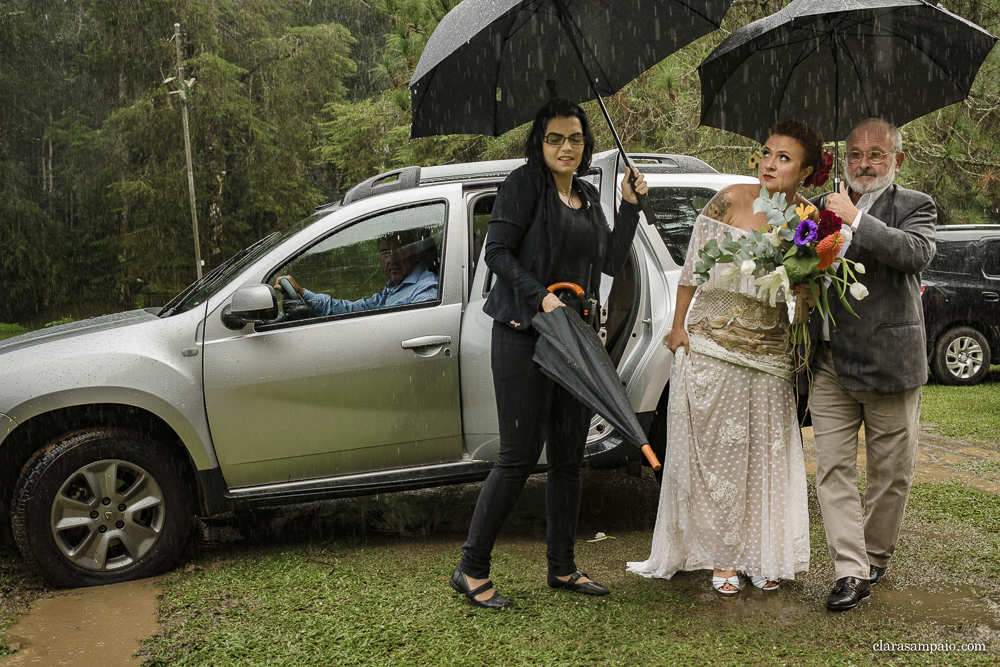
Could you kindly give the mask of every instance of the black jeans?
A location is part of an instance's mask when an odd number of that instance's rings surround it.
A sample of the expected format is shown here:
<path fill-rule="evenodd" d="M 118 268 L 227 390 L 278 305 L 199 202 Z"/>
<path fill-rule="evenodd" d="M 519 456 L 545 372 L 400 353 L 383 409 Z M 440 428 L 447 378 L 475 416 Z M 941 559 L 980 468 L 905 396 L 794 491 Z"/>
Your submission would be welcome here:
<path fill-rule="evenodd" d="M 491 552 L 498 534 L 540 457 L 542 445 L 546 442 L 547 464 L 546 499 L 548 574 L 563 576 L 575 573 L 574 544 L 582 489 L 581 466 L 592 411 L 543 374 L 532 358 L 537 338 L 535 331 L 519 332 L 495 321 L 493 328 L 491 360 L 499 420 L 500 447 L 499 456 L 480 493 L 471 523 L 460 566 L 461 571 L 472 578 L 488 578 L 490 569 Z"/>

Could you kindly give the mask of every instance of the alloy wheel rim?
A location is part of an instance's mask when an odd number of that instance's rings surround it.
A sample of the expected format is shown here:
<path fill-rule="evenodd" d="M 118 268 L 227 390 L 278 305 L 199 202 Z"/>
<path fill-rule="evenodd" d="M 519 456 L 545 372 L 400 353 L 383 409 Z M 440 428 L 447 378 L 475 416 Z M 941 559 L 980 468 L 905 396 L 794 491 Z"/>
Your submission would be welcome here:
<path fill-rule="evenodd" d="M 68 477 L 54 498 L 51 510 L 50 529 L 58 549 L 75 565 L 91 571 L 108 571 L 120 569 L 138 561 L 148 554 L 159 538 L 164 526 L 165 508 L 163 493 L 153 477 L 139 465 L 123 460 L 111 459 L 94 462 L 82 467 Z"/>
<path fill-rule="evenodd" d="M 948 345 L 945 357 L 946 367 L 953 376 L 960 379 L 969 379 L 975 376 L 983 367 L 984 359 L 984 352 L 982 347 L 975 338 L 962 336 L 957 338 Z"/>

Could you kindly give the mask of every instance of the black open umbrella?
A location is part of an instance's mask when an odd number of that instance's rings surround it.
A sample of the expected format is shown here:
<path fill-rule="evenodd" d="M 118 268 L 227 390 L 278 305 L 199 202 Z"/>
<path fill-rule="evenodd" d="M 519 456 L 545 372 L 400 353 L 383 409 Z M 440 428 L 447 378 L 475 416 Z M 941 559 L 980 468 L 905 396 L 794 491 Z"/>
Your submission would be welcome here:
<path fill-rule="evenodd" d="M 538 109 L 551 98 L 560 97 L 579 102 L 597 98 L 625 164 L 631 166 L 600 95 L 611 95 L 655 64 L 696 39 L 718 28 L 732 0 L 464 0 L 448 13 L 431 34 L 409 85 L 412 105 L 411 138 L 460 133 L 498 135 L 533 119 Z M 646 197 L 639 199 L 649 221 L 654 220 Z"/>
<path fill-rule="evenodd" d="M 622 434 L 625 439 L 640 449 L 654 470 L 660 470 L 662 466 L 656 456 L 625 392 L 618 374 L 597 334 L 572 307 L 559 307 L 548 313 L 541 312 L 532 319 L 532 326 L 540 333 L 533 358 L 544 373 L 605 419 Z"/>
<path fill-rule="evenodd" d="M 921 0 L 794 0 L 782 10 L 733 32 L 699 66 L 702 91 L 701 124 L 727 130 L 764 142 L 771 124 L 788 119 L 808 120 L 825 137 L 839 142 L 860 120 L 878 116 L 898 126 L 942 107 L 966 99 L 980 67 L 998 38 L 960 16 Z"/>

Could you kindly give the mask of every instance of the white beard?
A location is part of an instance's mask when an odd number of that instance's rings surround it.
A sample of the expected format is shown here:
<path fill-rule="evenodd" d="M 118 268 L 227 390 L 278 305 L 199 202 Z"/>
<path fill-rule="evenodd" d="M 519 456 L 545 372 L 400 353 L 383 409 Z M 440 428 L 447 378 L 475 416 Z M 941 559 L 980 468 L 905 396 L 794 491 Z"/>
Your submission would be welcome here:
<path fill-rule="evenodd" d="M 883 177 L 878 177 L 868 185 L 860 185 L 851 173 L 845 173 L 845 179 L 849 187 L 855 192 L 863 195 L 877 192 L 889 186 L 893 182 L 895 174 L 895 169 L 891 169 Z"/>

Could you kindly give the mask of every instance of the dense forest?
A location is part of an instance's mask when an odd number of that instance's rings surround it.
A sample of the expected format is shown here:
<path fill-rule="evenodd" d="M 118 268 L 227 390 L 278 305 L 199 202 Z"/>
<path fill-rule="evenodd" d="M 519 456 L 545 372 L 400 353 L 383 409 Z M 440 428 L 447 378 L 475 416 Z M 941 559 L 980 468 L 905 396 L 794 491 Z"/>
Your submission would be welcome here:
<path fill-rule="evenodd" d="M 196 278 L 181 106 L 188 105 L 201 256 L 207 270 L 266 233 L 293 223 L 363 178 L 397 166 L 519 156 L 524 129 L 500 137 L 458 136 L 409 140 L 409 79 L 429 35 L 457 0 L 4 0 L 0 6 L 0 281 L 0 322 L 41 324 L 55 318 L 113 311 L 156 303 Z M 970 98 L 903 127 L 908 159 L 898 181 L 934 196 L 944 224 L 1000 223 L 1000 47 L 982 67 Z M 722 171 L 749 173 L 747 158 L 754 144 L 740 136 L 698 126 L 700 93 L 697 66 L 730 31 L 782 8 L 785 0 L 735 0 L 722 28 L 659 64 L 607 101 L 627 150 L 695 154 Z M 943 0 L 944 6 L 995 33 L 1000 33 L 1000 0 Z M 613 147 L 603 123 L 595 123 L 598 151 Z M 179 22 L 183 77 L 178 77 L 174 24 Z"/>

